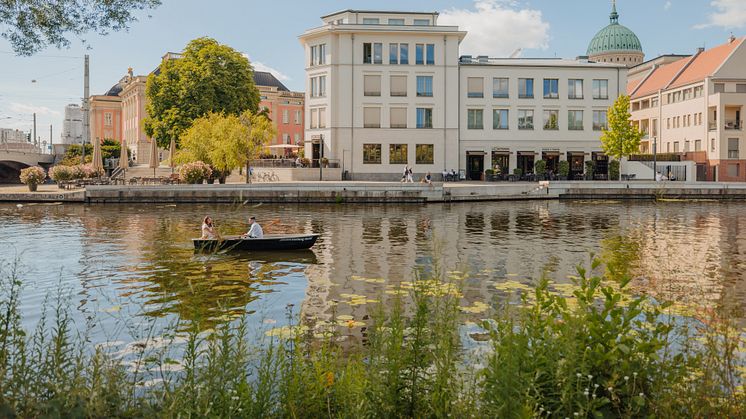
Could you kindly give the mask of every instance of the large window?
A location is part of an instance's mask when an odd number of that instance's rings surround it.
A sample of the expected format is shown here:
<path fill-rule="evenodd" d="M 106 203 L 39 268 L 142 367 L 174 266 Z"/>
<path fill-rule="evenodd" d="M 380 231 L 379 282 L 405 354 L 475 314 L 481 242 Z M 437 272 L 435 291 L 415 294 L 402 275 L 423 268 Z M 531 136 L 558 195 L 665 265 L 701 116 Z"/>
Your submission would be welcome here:
<path fill-rule="evenodd" d="M 311 61 L 310 65 L 313 66 L 323 65 L 327 62 L 325 61 L 326 57 L 326 44 L 318 44 L 320 45 L 311 46 Z"/>
<path fill-rule="evenodd" d="M 543 115 L 544 121 L 543 130 L 559 130 L 559 110 L 544 110 Z"/>
<path fill-rule="evenodd" d="M 401 44 L 393 43 L 389 45 L 389 64 L 400 64 L 404 65 L 409 64 L 408 57 L 408 44 L 403 43 Z"/>
<path fill-rule="evenodd" d="M 518 82 L 519 94 L 519 98 L 534 98 L 534 79 L 526 78 L 519 78 Z"/>
<path fill-rule="evenodd" d="M 434 144 L 416 144 L 416 159 L 415 164 L 434 164 Z"/>
<path fill-rule="evenodd" d="M 568 82 L 568 99 L 583 99 L 583 79 L 569 79 Z"/>
<path fill-rule="evenodd" d="M 363 64 L 383 64 L 383 43 L 363 43 Z"/>
<path fill-rule="evenodd" d="M 534 130 L 534 110 L 518 110 L 518 129 L 525 130 Z"/>
<path fill-rule="evenodd" d="M 569 110 L 568 113 L 568 130 L 584 130 L 583 123 L 583 111 L 579 110 Z"/>
<path fill-rule="evenodd" d="M 364 96 L 381 96 L 381 75 L 364 75 Z"/>
<path fill-rule="evenodd" d="M 311 92 L 310 97 L 326 97 L 326 76 L 318 76 L 310 78 Z"/>
<path fill-rule="evenodd" d="M 389 144 L 389 164 L 408 164 L 408 144 Z"/>
<path fill-rule="evenodd" d="M 509 98 L 509 78 L 493 78 L 493 98 Z"/>
<path fill-rule="evenodd" d="M 417 97 L 433 97 L 433 76 L 417 76 Z"/>
<path fill-rule="evenodd" d="M 472 98 L 484 98 L 484 77 L 467 77 L 467 97 Z"/>
<path fill-rule="evenodd" d="M 382 148 L 381 144 L 363 144 L 363 164 L 381 164 L 381 148 Z"/>
<path fill-rule="evenodd" d="M 429 65 L 434 65 L 435 44 L 416 44 L 416 65 L 422 65 L 426 64 Z"/>
<path fill-rule="evenodd" d="M 104 125 L 107 126 L 112 126 L 113 124 L 113 116 L 111 112 L 106 112 L 104 115 Z"/>
<path fill-rule="evenodd" d="M 310 112 L 310 129 L 314 129 L 318 128 L 318 109 L 311 109 Z"/>
<path fill-rule="evenodd" d="M 593 99 L 608 99 L 608 80 L 602 79 L 593 79 Z M 652 105 L 655 106 L 657 105 Z"/>
<path fill-rule="evenodd" d="M 508 120 L 509 114 L 509 109 L 493 109 L 493 129 L 509 129 L 509 124 Z"/>
<path fill-rule="evenodd" d="M 483 129 L 483 109 L 467 109 L 467 129 Z"/>
<path fill-rule="evenodd" d="M 426 44 L 426 54 L 427 52 L 426 59 L 426 64 L 429 65 L 434 65 L 435 63 L 434 54 L 435 56 L 435 45 L 433 44 Z"/>
<path fill-rule="evenodd" d="M 558 89 L 559 79 L 544 79 L 543 94 L 544 99 L 558 99 L 559 97 Z"/>
<path fill-rule="evenodd" d="M 604 130 L 608 128 L 607 117 L 607 111 L 595 110 L 593 112 L 593 131 L 600 131 Z"/>
<path fill-rule="evenodd" d="M 391 107 L 390 110 L 390 128 L 396 128 L 398 129 L 407 128 L 407 108 L 403 108 Z"/>
<path fill-rule="evenodd" d="M 407 76 L 403 75 L 391 75 L 390 78 L 390 95 L 393 97 L 407 97 Z"/>
<path fill-rule="evenodd" d="M 377 107 L 367 107 L 363 109 L 364 123 L 364 128 L 381 128 L 381 108 Z"/>
<path fill-rule="evenodd" d="M 326 108 L 319 108 L 318 111 L 318 127 L 321 128 L 326 128 Z"/>
<path fill-rule="evenodd" d="M 424 128 L 433 128 L 432 115 L 432 108 L 416 108 L 416 115 L 417 119 L 416 123 L 417 128 L 423 129 Z"/>
<path fill-rule="evenodd" d="M 738 159 L 739 157 L 739 139 L 737 138 L 729 138 L 728 141 L 728 158 L 731 159 Z"/>
<path fill-rule="evenodd" d="M 289 124 L 289 110 L 287 109 L 283 109 L 282 116 L 282 120 L 283 124 Z"/>

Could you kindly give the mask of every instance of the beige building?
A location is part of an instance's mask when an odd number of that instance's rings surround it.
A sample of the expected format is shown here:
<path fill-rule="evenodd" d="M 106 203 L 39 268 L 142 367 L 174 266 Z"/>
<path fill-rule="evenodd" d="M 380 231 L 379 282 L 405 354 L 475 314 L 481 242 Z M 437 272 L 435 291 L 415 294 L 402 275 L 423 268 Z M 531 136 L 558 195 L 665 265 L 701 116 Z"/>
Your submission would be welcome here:
<path fill-rule="evenodd" d="M 135 163 L 142 164 L 148 164 L 150 157 L 151 140 L 146 134 L 144 130 L 144 119 L 147 117 L 145 92 L 147 79 L 147 75 L 134 76 L 131 67 L 123 84 L 121 93 L 120 93 L 122 109 L 122 126 L 123 138 L 125 143 L 131 152 L 132 159 Z"/>
<path fill-rule="evenodd" d="M 746 102 L 746 47 L 743 38 L 732 37 L 724 44 L 708 50 L 700 49 L 692 56 L 665 56 L 630 70 L 634 75 L 628 86 L 633 121 L 645 134 L 641 147 L 643 153 L 659 153 L 672 154 L 697 163 L 697 180 L 746 181 L 746 138 L 744 134 L 743 113 Z"/>

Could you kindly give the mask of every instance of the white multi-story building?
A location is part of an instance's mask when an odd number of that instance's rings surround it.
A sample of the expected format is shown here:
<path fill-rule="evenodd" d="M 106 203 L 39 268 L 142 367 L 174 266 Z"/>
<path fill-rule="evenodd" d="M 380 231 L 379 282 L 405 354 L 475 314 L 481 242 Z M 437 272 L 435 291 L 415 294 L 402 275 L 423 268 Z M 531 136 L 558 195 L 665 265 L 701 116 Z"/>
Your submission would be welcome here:
<path fill-rule="evenodd" d="M 459 57 L 459 44 L 467 34 L 453 26 L 438 26 L 438 13 L 388 12 L 347 10 L 322 17 L 323 26 L 306 31 L 300 38 L 306 53 L 306 156 L 315 160 L 324 157 L 337 164 L 354 179 L 395 180 L 408 164 L 418 174 L 429 172 L 438 177 L 442 171 L 461 170 L 470 178 L 479 179 L 485 170 L 498 164 L 504 173 L 519 167 L 532 172 L 535 159 L 547 158 L 549 168 L 554 170 L 559 160 L 570 160 L 574 173 L 582 173 L 585 161 L 593 159 L 600 163 L 599 172 L 605 171 L 605 157 L 600 152 L 600 128 L 605 125 L 605 111 L 626 88 L 626 70 L 623 65 L 575 60 L 490 59 L 486 57 Z M 551 123 L 545 126 L 545 115 Z"/>
<path fill-rule="evenodd" d="M 70 104 L 65 107 L 65 110 L 63 124 L 61 135 L 61 141 L 62 145 L 82 144 L 83 140 L 83 110 L 78 104 Z"/>
<path fill-rule="evenodd" d="M 28 142 L 28 138 L 26 133 L 20 130 L 7 128 L 0 128 L 0 143 L 24 143 Z"/>

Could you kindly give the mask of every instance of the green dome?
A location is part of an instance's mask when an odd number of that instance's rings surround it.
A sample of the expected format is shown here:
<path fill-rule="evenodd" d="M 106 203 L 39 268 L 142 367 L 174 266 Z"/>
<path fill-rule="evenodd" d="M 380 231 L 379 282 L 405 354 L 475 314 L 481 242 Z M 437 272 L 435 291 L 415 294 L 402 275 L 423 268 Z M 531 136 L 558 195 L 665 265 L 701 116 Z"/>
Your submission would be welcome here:
<path fill-rule="evenodd" d="M 628 28 L 618 23 L 619 17 L 614 4 L 610 17 L 611 23 L 596 34 L 590 43 L 586 55 L 591 56 L 614 52 L 643 52 L 641 43 L 638 37 Z"/>

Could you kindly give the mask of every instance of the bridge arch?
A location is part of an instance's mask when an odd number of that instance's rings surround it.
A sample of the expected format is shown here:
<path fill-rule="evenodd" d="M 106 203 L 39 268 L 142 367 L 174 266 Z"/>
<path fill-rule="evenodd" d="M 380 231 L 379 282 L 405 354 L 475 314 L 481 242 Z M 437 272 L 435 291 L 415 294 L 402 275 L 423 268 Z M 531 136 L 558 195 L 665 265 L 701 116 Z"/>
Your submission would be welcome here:
<path fill-rule="evenodd" d="M 0 184 L 20 184 L 20 171 L 25 168 L 30 167 L 30 166 L 22 162 L 5 160 L 0 160 Z"/>

